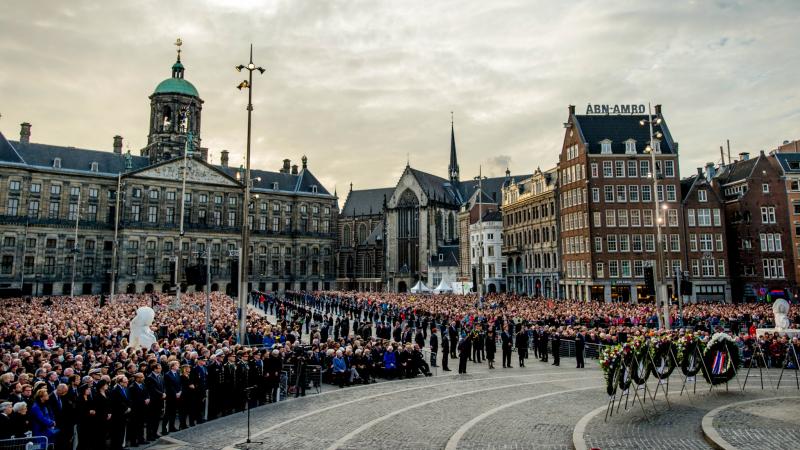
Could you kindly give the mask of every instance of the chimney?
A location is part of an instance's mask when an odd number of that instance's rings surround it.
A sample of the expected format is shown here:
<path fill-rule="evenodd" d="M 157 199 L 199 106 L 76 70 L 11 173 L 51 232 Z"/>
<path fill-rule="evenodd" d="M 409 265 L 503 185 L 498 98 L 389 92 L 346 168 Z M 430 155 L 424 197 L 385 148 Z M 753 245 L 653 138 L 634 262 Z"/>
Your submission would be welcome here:
<path fill-rule="evenodd" d="M 283 165 L 280 171 L 278 172 L 282 173 L 286 173 L 288 174 L 290 170 L 290 159 L 284 159 L 283 161 Z"/>
<path fill-rule="evenodd" d="M 20 143 L 26 144 L 30 142 L 31 131 L 30 130 L 32 125 L 31 124 L 27 122 L 23 122 L 21 125 L 20 138 Z"/>
<path fill-rule="evenodd" d="M 708 181 L 712 181 L 716 174 L 716 170 L 715 166 L 713 162 L 708 162 L 706 165 L 706 177 Z"/>
<path fill-rule="evenodd" d="M 116 134 L 113 138 L 113 153 L 121 155 L 122 153 L 123 141 L 123 137 Z"/>
<path fill-rule="evenodd" d="M 655 114 L 657 116 L 661 116 L 661 106 L 663 105 L 658 104 L 654 106 Z"/>
<path fill-rule="evenodd" d="M 229 162 L 229 153 L 226 149 L 221 151 L 221 155 L 220 162 L 222 167 L 226 167 L 227 169 Z"/>
<path fill-rule="evenodd" d="M 302 163 L 302 169 L 305 170 L 307 169 L 307 162 L 308 160 L 306 156 L 304 154 L 301 159 Z"/>
<path fill-rule="evenodd" d="M 575 105 L 569 105 L 568 107 L 569 115 L 571 116 L 575 114 Z"/>
<path fill-rule="evenodd" d="M 745 161 L 749 160 L 749 153 L 747 152 L 742 152 L 739 154 L 740 160 L 741 161 Z"/>
<path fill-rule="evenodd" d="M 296 164 L 291 166 L 291 174 L 293 175 L 297 175 L 298 173 L 298 164 L 297 166 Z"/>

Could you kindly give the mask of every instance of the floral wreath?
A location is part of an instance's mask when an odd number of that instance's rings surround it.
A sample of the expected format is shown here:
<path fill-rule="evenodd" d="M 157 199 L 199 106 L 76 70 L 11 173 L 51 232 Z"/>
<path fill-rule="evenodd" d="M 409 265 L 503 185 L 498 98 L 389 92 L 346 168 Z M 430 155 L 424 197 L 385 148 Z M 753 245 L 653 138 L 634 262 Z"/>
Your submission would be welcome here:
<path fill-rule="evenodd" d="M 633 359 L 631 366 L 630 377 L 637 386 L 639 386 L 646 383 L 651 371 L 651 367 L 647 361 L 647 356 L 650 352 L 650 343 L 643 336 L 635 336 L 629 345 L 632 347 Z"/>
<path fill-rule="evenodd" d="M 659 338 L 655 338 L 651 339 L 650 348 L 650 369 L 656 378 L 663 380 L 668 378 L 673 372 L 676 366 L 675 361 L 675 356 L 677 353 L 677 348 L 670 335 L 664 335 Z"/>
<path fill-rule="evenodd" d="M 725 333 L 715 333 L 708 342 L 703 353 L 703 357 L 704 365 L 702 369 L 704 377 L 710 384 L 715 385 L 726 383 L 735 377 L 737 369 L 740 365 L 740 360 L 739 349 L 734 340 L 731 336 Z"/>
<path fill-rule="evenodd" d="M 676 356 L 680 364 L 681 371 L 685 377 L 695 377 L 700 371 L 702 366 L 703 344 L 697 335 L 690 332 L 675 341 L 677 352 Z M 700 354 L 700 359 L 695 356 Z"/>

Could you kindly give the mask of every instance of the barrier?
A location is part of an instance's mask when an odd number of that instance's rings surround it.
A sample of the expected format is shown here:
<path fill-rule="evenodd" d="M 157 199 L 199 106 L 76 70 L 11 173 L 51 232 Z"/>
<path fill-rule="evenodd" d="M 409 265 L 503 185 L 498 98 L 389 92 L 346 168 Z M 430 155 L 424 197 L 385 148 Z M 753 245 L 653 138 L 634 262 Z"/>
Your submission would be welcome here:
<path fill-rule="evenodd" d="M 46 450 L 49 446 L 47 437 L 41 436 L 37 436 L 35 437 L 16 438 L 10 439 L 0 440 L 0 450 Z"/>

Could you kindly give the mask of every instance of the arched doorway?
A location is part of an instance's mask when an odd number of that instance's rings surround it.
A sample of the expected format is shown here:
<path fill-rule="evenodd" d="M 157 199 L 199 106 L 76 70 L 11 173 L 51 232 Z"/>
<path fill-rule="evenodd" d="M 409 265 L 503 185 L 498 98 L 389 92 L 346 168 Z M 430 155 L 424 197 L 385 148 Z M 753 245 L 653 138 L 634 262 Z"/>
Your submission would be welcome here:
<path fill-rule="evenodd" d="M 408 288 L 406 282 L 404 281 L 400 281 L 399 283 L 398 281 L 398 285 L 397 289 L 399 293 L 403 293 L 407 292 Z"/>
<path fill-rule="evenodd" d="M 544 290 L 545 296 L 549 298 L 553 298 L 551 281 L 548 279 L 546 279 L 544 285 Z"/>
<path fill-rule="evenodd" d="M 233 284 L 231 283 L 227 283 L 226 286 L 226 290 L 225 288 L 226 295 L 227 295 L 231 296 L 233 293 Z"/>
<path fill-rule="evenodd" d="M 488 292 L 491 293 L 496 293 L 497 291 L 496 287 L 494 283 L 490 283 L 488 287 Z"/>
<path fill-rule="evenodd" d="M 145 285 L 145 287 L 144 292 L 149 294 L 153 292 L 154 288 L 153 284 L 149 283 Z"/>
<path fill-rule="evenodd" d="M 536 297 L 540 297 L 542 293 L 541 292 L 542 285 L 540 279 L 536 279 L 534 285 L 534 294 Z"/>
<path fill-rule="evenodd" d="M 211 286 L 211 291 L 214 292 L 218 291 L 219 289 L 219 285 L 217 283 L 213 283 Z"/>
<path fill-rule="evenodd" d="M 135 294 L 136 292 L 136 285 L 133 283 L 129 283 L 126 288 L 126 293 L 129 294 Z"/>
<path fill-rule="evenodd" d="M 168 283 L 164 283 L 163 285 L 162 283 L 161 291 L 162 293 L 166 293 L 170 291 L 171 285 Z"/>

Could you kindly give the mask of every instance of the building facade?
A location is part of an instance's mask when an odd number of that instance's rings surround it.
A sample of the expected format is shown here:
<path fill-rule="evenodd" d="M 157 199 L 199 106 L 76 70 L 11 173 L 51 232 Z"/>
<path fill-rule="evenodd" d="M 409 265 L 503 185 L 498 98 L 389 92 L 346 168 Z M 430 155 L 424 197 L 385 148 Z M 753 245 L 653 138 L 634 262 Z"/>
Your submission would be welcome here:
<path fill-rule="evenodd" d="M 785 181 L 782 177 L 779 160 L 775 157 L 766 155 L 763 151 L 756 157 L 751 159 L 748 153 L 741 153 L 739 160 L 720 167 L 716 176 L 725 204 L 725 216 L 731 281 L 734 300 L 749 301 L 763 299 L 774 291 L 778 293 L 795 291 L 795 271 L 791 248 L 793 244 Z"/>
<path fill-rule="evenodd" d="M 503 189 L 502 204 L 503 238 L 503 254 L 507 262 L 506 278 L 509 291 L 537 297 L 561 298 L 560 281 L 561 277 L 559 244 L 558 197 L 558 169 L 543 171 L 537 169 L 532 176 L 523 179 L 518 182 L 514 180 Z"/>
<path fill-rule="evenodd" d="M 370 291 L 381 291 L 385 290 L 384 279 L 384 248 L 385 244 L 384 205 L 393 189 L 383 189 L 352 190 L 352 185 L 338 219 L 339 235 L 337 246 L 337 288 L 347 290 Z"/>
<path fill-rule="evenodd" d="M 183 291 L 203 288 L 186 285 L 186 269 L 204 259 L 210 260 L 211 289 L 232 291 L 237 279 L 238 261 L 234 251 L 239 248 L 243 216 L 241 171 L 229 167 L 225 150 L 218 166 L 207 162 L 207 151 L 200 146 L 200 116 L 202 101 L 193 85 L 183 78 L 184 67 L 179 58 L 172 68 L 172 77 L 160 83 L 151 96 L 151 113 L 147 145 L 138 157 L 122 151 L 122 138 L 115 135 L 111 152 L 35 143 L 31 141 L 31 124 L 22 124 L 19 141 L 10 141 L 0 134 L 0 230 L 2 236 L 0 289 L 43 295 L 72 293 L 83 294 L 109 292 L 113 281 L 116 292 L 169 291 L 175 284 L 175 273 Z M 246 222 L 251 230 L 251 249 L 247 272 L 250 288 L 266 291 L 327 289 L 335 286 L 335 248 L 338 210 L 335 196 L 330 194 L 308 169 L 308 160 L 303 156 L 301 169 L 286 159 L 279 171 L 252 170 L 254 199 L 249 206 Z M 179 232 L 181 221 L 185 231 L 182 237 Z"/>
<path fill-rule="evenodd" d="M 732 295 L 729 275 L 728 256 L 728 242 L 725 226 L 725 204 L 719 189 L 718 182 L 715 178 L 715 165 L 709 162 L 704 173 L 702 168 L 697 168 L 697 174 L 681 180 L 681 195 L 685 226 L 683 236 L 686 247 L 683 276 L 687 273 L 692 284 L 692 293 L 683 299 L 691 302 L 702 301 L 732 301 Z"/>
<path fill-rule="evenodd" d="M 503 229 L 502 214 L 496 210 L 485 212 L 480 220 L 470 225 L 469 238 L 472 279 L 478 281 L 478 290 L 487 293 L 506 292 L 506 282 L 505 275 L 506 271 L 505 260 L 502 253 L 503 235 Z"/>
<path fill-rule="evenodd" d="M 779 164 L 785 187 L 789 218 L 789 228 L 786 232 L 790 236 L 792 247 L 785 250 L 787 257 L 790 253 L 794 262 L 794 273 L 795 281 L 800 280 L 800 140 L 793 141 L 785 141 L 774 151 L 774 156 Z"/>
<path fill-rule="evenodd" d="M 673 139 L 662 114 L 660 105 L 656 105 L 653 117 L 654 147 L 656 167 L 651 167 L 649 116 L 640 114 L 596 114 L 576 115 L 574 107 L 570 106 L 559 164 L 560 230 L 564 296 L 571 299 L 626 302 L 644 300 L 644 267 L 658 265 L 656 223 L 661 223 L 663 254 L 661 277 L 668 277 L 682 267 L 684 244 L 681 237 L 682 217 L 680 195 L 678 144 Z M 654 191 L 653 172 L 658 179 L 658 191 Z M 662 208 L 657 212 L 655 200 L 657 195 Z"/>

